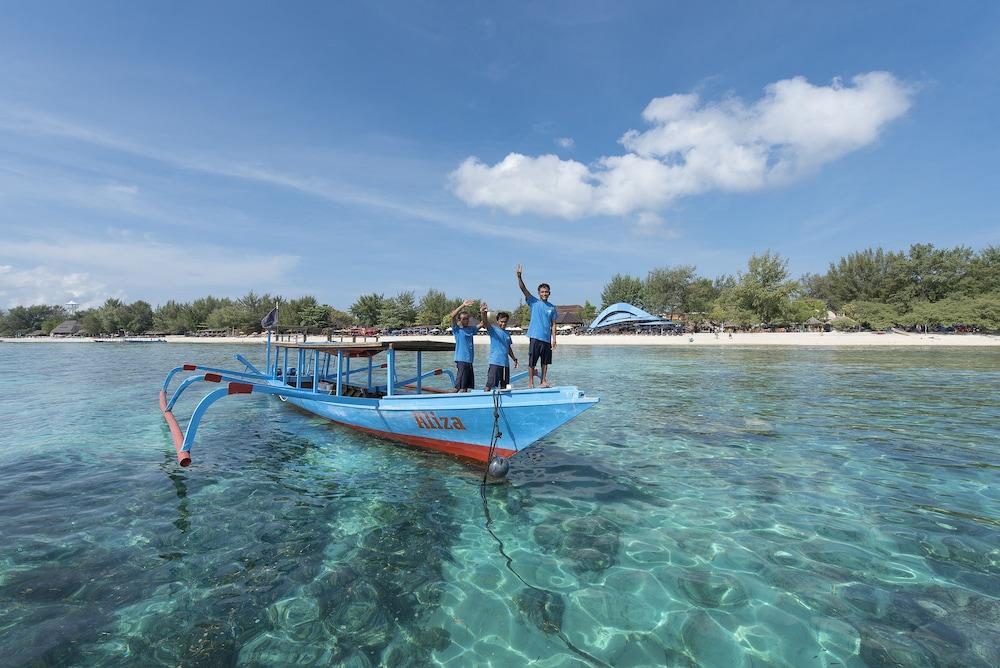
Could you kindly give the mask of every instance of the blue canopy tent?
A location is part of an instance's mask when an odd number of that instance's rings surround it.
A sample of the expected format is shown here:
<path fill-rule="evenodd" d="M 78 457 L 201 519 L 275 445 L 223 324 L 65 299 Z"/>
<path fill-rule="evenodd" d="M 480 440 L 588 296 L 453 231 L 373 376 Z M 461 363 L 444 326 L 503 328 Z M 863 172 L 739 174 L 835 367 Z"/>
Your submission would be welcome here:
<path fill-rule="evenodd" d="M 678 324 L 673 321 L 664 319 L 649 313 L 631 304 L 619 302 L 611 305 L 602 310 L 593 321 L 588 329 L 592 331 L 609 328 L 615 326 L 632 326 L 646 328 L 673 328 Z"/>

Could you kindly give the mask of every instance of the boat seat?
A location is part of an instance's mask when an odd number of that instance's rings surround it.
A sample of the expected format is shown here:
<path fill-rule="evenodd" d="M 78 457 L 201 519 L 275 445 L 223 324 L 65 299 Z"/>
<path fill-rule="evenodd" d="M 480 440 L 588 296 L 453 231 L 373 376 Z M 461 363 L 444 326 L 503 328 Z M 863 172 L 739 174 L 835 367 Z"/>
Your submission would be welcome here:
<path fill-rule="evenodd" d="M 380 398 L 384 396 L 383 393 L 371 391 L 364 387 L 348 384 L 344 384 L 341 391 L 343 396 L 359 398 Z M 336 394 L 336 387 L 334 386 L 330 389 L 330 394 Z"/>

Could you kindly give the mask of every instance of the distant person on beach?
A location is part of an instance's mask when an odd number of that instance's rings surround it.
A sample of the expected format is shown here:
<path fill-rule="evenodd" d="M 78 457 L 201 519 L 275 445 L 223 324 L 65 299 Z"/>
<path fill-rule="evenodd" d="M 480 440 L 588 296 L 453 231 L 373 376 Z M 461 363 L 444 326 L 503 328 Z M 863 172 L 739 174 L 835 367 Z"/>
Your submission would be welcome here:
<path fill-rule="evenodd" d="M 494 388 L 505 389 L 510 383 L 510 369 L 508 359 L 512 359 L 516 369 L 519 363 L 512 351 L 512 339 L 506 329 L 510 314 L 501 310 L 496 316 L 496 325 L 489 324 L 488 313 L 488 307 L 484 302 L 481 306 L 481 325 L 486 328 L 491 340 L 488 372 L 485 391 L 490 391 Z"/>
<path fill-rule="evenodd" d="M 529 343 L 529 388 L 534 388 L 535 364 L 541 363 L 540 387 L 549 387 L 547 380 L 547 372 L 552 360 L 552 353 L 556 346 L 556 335 L 557 313 L 556 307 L 548 302 L 551 292 L 550 284 L 542 283 L 538 285 L 538 297 L 533 296 L 526 287 L 522 277 L 523 266 L 519 264 L 516 268 L 516 274 L 519 286 L 530 309 L 530 322 L 528 331 Z"/>
<path fill-rule="evenodd" d="M 470 314 L 463 310 L 473 304 L 473 300 L 467 299 L 452 311 L 450 315 L 452 332 L 456 343 L 454 360 L 456 365 L 456 371 L 455 392 L 466 392 L 475 387 L 473 363 L 474 357 L 473 337 L 479 329 L 470 325 Z"/>

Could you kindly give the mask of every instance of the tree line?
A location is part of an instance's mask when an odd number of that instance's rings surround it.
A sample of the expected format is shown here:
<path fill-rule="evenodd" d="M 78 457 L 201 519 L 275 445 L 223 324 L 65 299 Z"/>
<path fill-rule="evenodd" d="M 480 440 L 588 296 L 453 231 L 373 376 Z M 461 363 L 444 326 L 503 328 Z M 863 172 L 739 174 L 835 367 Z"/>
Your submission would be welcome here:
<path fill-rule="evenodd" d="M 627 302 L 666 316 L 682 313 L 691 319 L 742 326 L 803 324 L 811 318 L 825 320 L 828 309 L 840 314 L 830 325 L 844 329 L 867 328 L 874 329 L 957 326 L 993 330 L 1000 329 L 1000 247 L 986 247 L 978 253 L 967 247 L 936 248 L 931 244 L 914 244 L 906 251 L 895 252 L 868 248 L 831 263 L 825 274 L 806 274 L 795 281 L 789 276 L 787 259 L 770 252 L 751 256 L 744 272 L 711 279 L 697 275 L 694 265 L 660 267 L 649 272 L 645 278 L 616 273 L 602 291 L 602 308 L 617 302 Z"/>
<path fill-rule="evenodd" d="M 617 302 L 626 302 L 668 317 L 684 313 L 689 320 L 744 326 L 802 324 L 813 318 L 825 321 L 827 309 L 843 315 L 830 324 L 845 329 L 961 325 L 990 330 L 1000 329 L 1000 247 L 991 246 L 977 252 L 967 247 L 937 248 L 930 244 L 914 244 L 906 251 L 895 252 L 868 248 L 832 262 L 825 274 L 807 274 L 796 280 L 789 276 L 787 259 L 771 251 L 749 257 L 745 271 L 710 278 L 698 275 L 694 265 L 663 266 L 648 272 L 645 278 L 616 273 L 601 291 L 601 308 Z M 389 296 L 375 292 L 359 296 L 345 312 L 307 296 L 294 299 L 251 292 L 239 299 L 205 297 L 186 303 L 171 300 L 156 308 L 141 300 L 129 304 L 113 297 L 100 306 L 74 315 L 87 335 L 159 332 L 179 335 L 209 329 L 245 332 L 260 331 L 260 321 L 275 304 L 279 306 L 279 328 L 313 331 L 361 326 L 395 329 L 417 325 L 448 327 L 450 313 L 462 300 L 432 288 L 419 298 L 412 290 Z M 71 316 L 61 306 L 33 305 L 0 310 L 0 336 L 18 336 L 40 331 L 46 334 Z M 527 326 L 529 309 L 523 303 L 511 310 L 511 325 Z M 580 314 L 585 324 L 596 316 L 597 307 L 586 301 Z M 469 309 L 478 312 L 478 302 Z"/>

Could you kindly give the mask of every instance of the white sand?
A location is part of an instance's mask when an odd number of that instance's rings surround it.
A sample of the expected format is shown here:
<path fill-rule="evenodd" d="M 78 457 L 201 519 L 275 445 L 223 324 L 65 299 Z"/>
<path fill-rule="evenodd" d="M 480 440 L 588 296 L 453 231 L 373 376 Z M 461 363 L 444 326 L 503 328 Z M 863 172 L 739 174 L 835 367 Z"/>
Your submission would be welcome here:
<path fill-rule="evenodd" d="M 968 334 L 959 335 L 937 334 L 869 333 L 846 333 L 831 332 L 827 333 L 745 333 L 716 335 L 709 333 L 687 334 L 680 336 L 609 335 L 564 335 L 557 338 L 557 346 L 581 345 L 602 346 L 657 346 L 666 345 L 689 346 L 770 346 L 871 347 L 904 346 L 909 347 L 1000 346 L 1000 336 Z M 206 344 L 245 344 L 259 346 L 265 342 L 264 336 L 203 337 L 166 336 L 167 343 Z M 63 338 L 35 337 L 0 338 L 5 343 L 49 342 L 54 343 L 92 343 L 93 339 L 89 337 Z M 513 336 L 514 345 L 528 345 L 528 339 L 524 336 Z M 490 337 L 478 335 L 475 339 L 476 345 L 487 345 Z M 423 339 L 453 341 L 451 336 L 444 335 L 435 337 L 418 337 Z M 380 340 L 411 340 L 417 337 L 385 337 Z M 309 338 L 310 342 L 324 340 L 318 336 Z M 116 343 L 102 343 L 104 347 Z"/>

